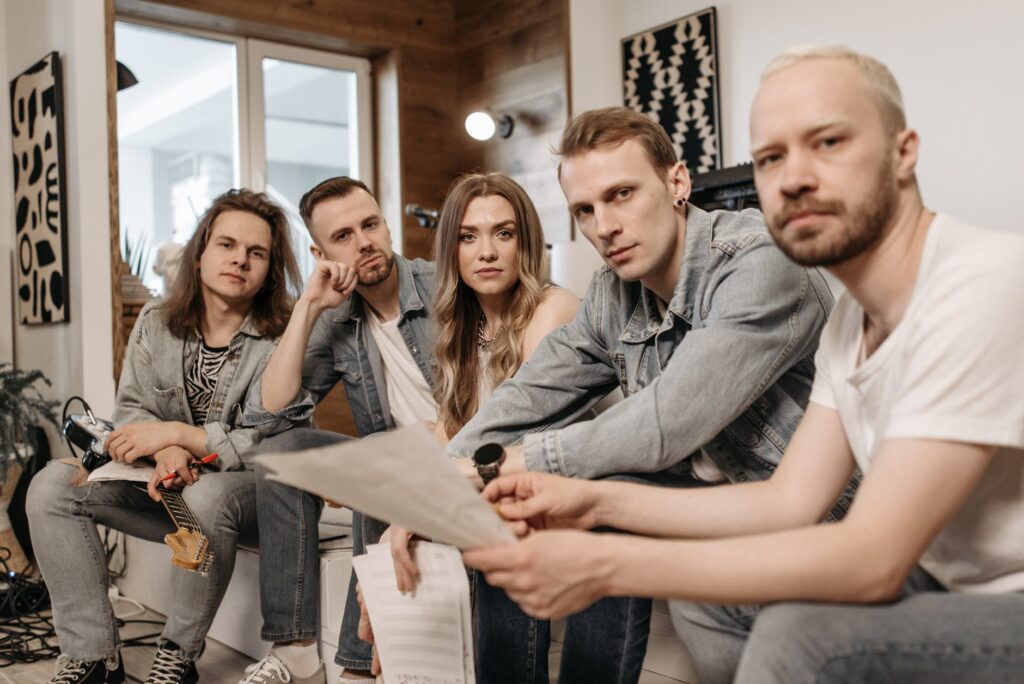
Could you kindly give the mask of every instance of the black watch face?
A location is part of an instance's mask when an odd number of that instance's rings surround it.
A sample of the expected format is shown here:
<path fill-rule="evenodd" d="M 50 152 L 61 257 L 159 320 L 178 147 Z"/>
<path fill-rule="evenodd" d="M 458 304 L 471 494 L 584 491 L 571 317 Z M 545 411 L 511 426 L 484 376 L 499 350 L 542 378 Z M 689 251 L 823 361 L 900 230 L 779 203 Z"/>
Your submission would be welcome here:
<path fill-rule="evenodd" d="M 503 447 L 497 444 L 489 443 L 478 448 L 474 454 L 473 461 L 476 465 L 484 466 L 493 464 L 499 461 L 503 453 Z"/>

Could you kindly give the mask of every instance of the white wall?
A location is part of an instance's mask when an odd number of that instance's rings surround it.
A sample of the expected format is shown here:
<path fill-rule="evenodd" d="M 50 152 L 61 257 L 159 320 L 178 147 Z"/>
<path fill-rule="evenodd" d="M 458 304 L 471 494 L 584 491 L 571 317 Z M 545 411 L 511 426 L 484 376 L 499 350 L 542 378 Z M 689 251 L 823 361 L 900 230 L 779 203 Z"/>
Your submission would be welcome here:
<path fill-rule="evenodd" d="M 7 82 L 53 49 L 61 53 L 64 78 L 65 152 L 68 217 L 68 274 L 70 285 L 70 323 L 14 327 L 14 357 L 19 368 L 41 368 L 53 383 L 50 396 L 62 400 L 75 393 L 85 397 L 100 416 L 113 413 L 112 329 L 110 276 L 104 8 L 103 0 L 0 0 L 3 52 L 0 63 Z M 13 185 L 9 162 L 0 165 L 0 225 L 4 226 L 0 249 L 13 243 Z M 10 159 L 9 92 L 5 86 L 0 95 L 0 157 Z"/>
<path fill-rule="evenodd" d="M 1024 43 L 1019 32 L 1024 23 L 1024 3 L 1001 0 L 978 0 L 968 3 L 937 0 L 714 0 L 570 0 L 570 21 L 573 111 L 622 103 L 620 39 L 715 4 L 718 14 L 718 47 L 724 155 L 726 166 L 749 160 L 748 112 L 763 68 L 774 55 L 795 43 L 843 44 L 878 57 L 890 67 L 903 89 L 908 119 L 922 139 L 919 179 L 927 206 L 978 224 L 1024 232 L 1017 201 L 1022 175 L 1017 168 L 1024 157 L 1024 93 L 1020 71 L 1024 64 Z"/>
<path fill-rule="evenodd" d="M 0 362 L 12 362 L 14 354 L 13 319 L 12 252 L 14 241 L 13 179 L 11 166 L 6 160 L 11 159 L 12 154 L 10 134 L 9 101 L 8 88 L 3 88 L 3 94 L 0 98 L 0 160 L 0 189 Z M 7 27 L 6 8 L 6 0 L 0 0 L 0 27 Z M 0 74 L 8 74 L 5 49 L 0 48 Z"/>

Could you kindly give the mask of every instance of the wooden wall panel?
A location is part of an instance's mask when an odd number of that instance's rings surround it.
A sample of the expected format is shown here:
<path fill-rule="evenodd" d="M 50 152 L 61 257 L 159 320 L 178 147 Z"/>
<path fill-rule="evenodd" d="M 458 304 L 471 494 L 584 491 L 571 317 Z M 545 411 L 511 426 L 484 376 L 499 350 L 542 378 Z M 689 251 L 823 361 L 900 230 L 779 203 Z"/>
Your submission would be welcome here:
<path fill-rule="evenodd" d="M 516 179 L 532 198 L 544 224 L 546 240 L 550 243 L 571 240 L 571 227 L 556 175 L 557 160 L 552 154 L 568 115 L 566 4 L 563 0 L 526 0 L 512 3 L 499 0 L 456 0 L 456 33 L 458 44 L 458 121 L 476 109 L 491 109 L 511 115 L 516 123 L 511 138 L 477 142 L 465 137 L 462 167 L 468 170 L 501 171 Z"/>

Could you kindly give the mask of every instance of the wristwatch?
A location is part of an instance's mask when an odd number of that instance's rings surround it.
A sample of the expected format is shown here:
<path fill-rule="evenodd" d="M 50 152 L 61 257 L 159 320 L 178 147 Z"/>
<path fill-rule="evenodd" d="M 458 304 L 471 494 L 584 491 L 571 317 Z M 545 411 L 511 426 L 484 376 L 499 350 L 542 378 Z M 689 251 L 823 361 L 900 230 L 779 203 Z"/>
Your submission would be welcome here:
<path fill-rule="evenodd" d="M 472 458 L 475 469 L 482 479 L 485 486 L 492 480 L 498 476 L 501 466 L 505 459 L 505 451 L 500 445 L 493 443 L 488 443 L 478 448 L 475 452 Z"/>

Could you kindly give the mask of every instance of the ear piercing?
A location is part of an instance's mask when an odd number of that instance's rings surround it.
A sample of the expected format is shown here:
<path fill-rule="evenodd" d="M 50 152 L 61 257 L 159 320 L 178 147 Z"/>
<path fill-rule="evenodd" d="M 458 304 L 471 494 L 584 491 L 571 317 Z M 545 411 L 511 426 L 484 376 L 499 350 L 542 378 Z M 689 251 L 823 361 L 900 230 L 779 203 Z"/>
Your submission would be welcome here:
<path fill-rule="evenodd" d="M 683 197 L 685 198 L 679 198 L 675 200 L 675 206 L 679 207 L 683 207 L 685 202 L 686 202 L 687 198 Z"/>

